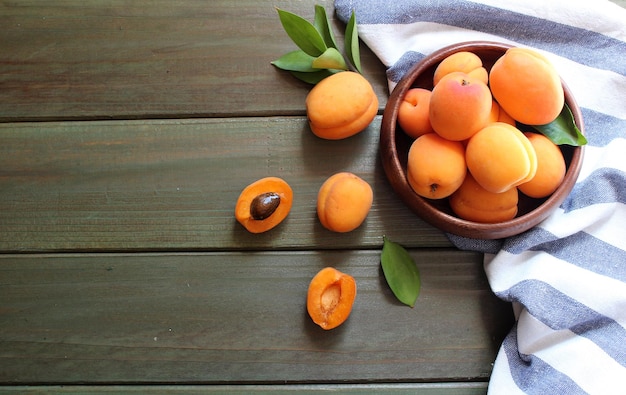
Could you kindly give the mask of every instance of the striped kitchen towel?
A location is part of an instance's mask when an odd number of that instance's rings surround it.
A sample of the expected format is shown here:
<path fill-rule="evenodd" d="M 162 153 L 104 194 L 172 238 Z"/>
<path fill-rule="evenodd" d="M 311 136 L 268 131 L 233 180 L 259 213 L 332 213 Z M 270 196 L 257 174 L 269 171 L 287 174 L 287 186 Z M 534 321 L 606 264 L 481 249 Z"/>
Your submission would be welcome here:
<path fill-rule="evenodd" d="M 361 39 L 379 58 L 386 67 L 390 91 L 413 64 L 439 48 L 462 41 L 487 40 L 534 48 L 550 59 L 572 91 L 582 109 L 588 143 L 580 176 L 572 192 L 558 210 L 541 224 L 518 236 L 496 241 L 482 241 L 448 236 L 460 248 L 485 252 L 484 267 L 492 289 L 497 296 L 512 303 L 517 321 L 498 352 L 489 386 L 489 394 L 539 393 L 544 394 L 626 394 L 626 10 L 606 0 L 398 0 L 334 0 L 338 17 L 346 23 L 354 9 Z"/>

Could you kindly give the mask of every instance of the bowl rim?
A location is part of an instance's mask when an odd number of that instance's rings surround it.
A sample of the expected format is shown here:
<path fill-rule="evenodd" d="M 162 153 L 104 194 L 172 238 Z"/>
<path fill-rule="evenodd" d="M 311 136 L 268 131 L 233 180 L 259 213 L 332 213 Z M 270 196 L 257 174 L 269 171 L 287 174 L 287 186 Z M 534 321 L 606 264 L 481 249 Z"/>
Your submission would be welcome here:
<path fill-rule="evenodd" d="M 510 220 L 496 223 L 482 223 L 465 220 L 437 209 L 428 200 L 416 194 L 409 185 L 399 157 L 396 142 L 397 133 L 403 133 L 397 125 L 397 116 L 402 99 L 415 82 L 419 74 L 443 60 L 446 56 L 459 51 L 485 50 L 506 51 L 515 45 L 492 41 L 465 41 L 446 46 L 435 51 L 412 66 L 395 86 L 389 97 L 383 113 L 379 143 L 379 148 L 384 171 L 394 191 L 411 210 L 425 221 L 445 232 L 472 239 L 498 239 L 517 235 L 540 223 L 556 210 L 569 194 L 576 182 L 581 169 L 585 146 L 573 147 L 572 157 L 568 165 L 564 180 L 554 193 L 548 197 L 534 209 Z M 581 111 L 565 82 L 561 79 L 565 96 L 565 101 L 571 110 L 577 126 L 584 135 L 584 125 Z"/>

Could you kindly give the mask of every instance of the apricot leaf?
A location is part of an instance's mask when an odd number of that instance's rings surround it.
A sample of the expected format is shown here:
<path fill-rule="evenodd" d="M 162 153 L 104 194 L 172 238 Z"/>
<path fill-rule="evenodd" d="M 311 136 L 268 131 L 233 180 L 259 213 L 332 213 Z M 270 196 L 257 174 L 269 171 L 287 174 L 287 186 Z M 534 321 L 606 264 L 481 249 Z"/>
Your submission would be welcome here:
<path fill-rule="evenodd" d="M 316 57 L 321 55 L 327 48 L 323 38 L 314 25 L 305 19 L 293 13 L 279 9 L 277 10 L 279 17 L 285 31 L 295 44 L 308 55 Z"/>
<path fill-rule="evenodd" d="M 381 255 L 381 264 L 385 278 L 391 290 L 399 301 L 413 308 L 419 294 L 421 286 L 420 274 L 414 261 L 407 251 L 399 244 L 391 241 L 383 236 L 383 247 Z"/>
<path fill-rule="evenodd" d="M 283 55 L 278 59 L 270 63 L 283 70 L 291 71 L 308 72 L 312 72 L 317 71 L 312 65 L 314 60 L 317 58 L 309 55 L 301 50 L 296 50 Z"/>
<path fill-rule="evenodd" d="M 315 5 L 315 9 L 314 26 L 322 36 L 327 47 L 332 48 L 337 48 L 337 44 L 332 30 L 330 26 L 330 22 L 324 7 L 320 5 Z"/>
<path fill-rule="evenodd" d="M 567 104 L 565 104 L 559 116 L 555 120 L 548 124 L 544 125 L 532 125 L 532 127 L 550 139 L 554 143 L 558 145 L 562 145 L 581 146 L 587 144 L 587 140 L 576 125 L 571 111 Z"/>
<path fill-rule="evenodd" d="M 317 69 L 334 69 L 347 70 L 347 66 L 343 57 L 337 49 L 333 48 L 328 48 L 323 54 L 318 57 L 312 62 L 312 66 Z"/>
<path fill-rule="evenodd" d="M 346 27 L 345 36 L 345 48 L 346 54 L 349 60 L 353 65 L 358 72 L 362 74 L 361 68 L 360 57 L 359 40 L 355 13 L 353 11 Z"/>
<path fill-rule="evenodd" d="M 306 83 L 315 85 L 316 84 L 325 78 L 341 70 L 337 70 L 335 71 L 322 69 L 314 72 L 306 72 L 290 71 L 291 74 L 298 79 Z"/>

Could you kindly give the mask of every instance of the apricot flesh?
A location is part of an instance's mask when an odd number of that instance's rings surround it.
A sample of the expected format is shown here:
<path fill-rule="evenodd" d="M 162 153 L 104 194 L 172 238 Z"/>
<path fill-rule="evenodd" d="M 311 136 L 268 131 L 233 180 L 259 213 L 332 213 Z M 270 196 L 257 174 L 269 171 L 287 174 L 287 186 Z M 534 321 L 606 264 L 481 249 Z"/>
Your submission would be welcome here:
<path fill-rule="evenodd" d="M 433 89 L 430 102 L 429 115 L 432 127 L 437 134 L 446 139 L 456 141 L 466 140 L 479 130 L 488 124 L 493 100 L 489 87 L 482 82 L 461 72 L 454 72 L 444 76 Z"/>
<path fill-rule="evenodd" d="M 543 125 L 551 122 L 558 117 L 564 105 L 564 93 L 562 83 L 557 71 L 547 58 L 535 51 L 525 48 L 514 47 L 507 50 L 494 64 L 489 75 L 490 86 L 493 96 L 507 113 L 516 120 L 527 125 Z"/>
<path fill-rule="evenodd" d="M 345 322 L 350 315 L 354 301 L 356 297 L 356 282 L 353 277 L 332 267 L 326 267 L 319 271 L 310 282 L 307 294 L 307 311 L 312 320 L 323 329 L 328 330 L 335 328 Z"/>
<path fill-rule="evenodd" d="M 482 129 L 469 140 L 466 147 L 466 160 L 469 172 L 482 187 L 493 193 L 500 193 L 528 181 L 534 177 L 537 169 L 537 158 L 533 146 L 525 135 L 516 128 L 506 123 L 496 122 Z"/>
<path fill-rule="evenodd" d="M 293 192 L 290 186 L 283 179 L 276 177 L 267 177 L 258 180 L 245 187 L 238 197 L 235 209 L 235 216 L 238 222 L 247 229 L 250 233 L 260 233 L 265 232 L 279 225 L 287 216 L 291 210 L 293 199 Z"/>
<path fill-rule="evenodd" d="M 477 183 L 470 173 L 468 174 L 459 188 L 450 196 L 449 200 L 450 206 L 455 214 L 461 218 L 467 220 L 482 223 L 495 223 L 505 221 L 512 219 L 517 215 L 518 209 L 518 190 L 514 187 L 503 192 L 497 193 L 490 192 Z"/>
<path fill-rule="evenodd" d="M 535 175 L 531 180 L 519 185 L 518 189 L 526 195 L 535 198 L 543 198 L 549 196 L 559 187 L 563 180 L 566 172 L 566 164 L 562 153 L 558 146 L 542 134 L 526 132 L 525 135 L 534 147 L 537 157 L 537 170 Z"/>
<path fill-rule="evenodd" d="M 467 171 L 464 145 L 460 142 L 447 140 L 434 133 L 422 135 L 412 143 L 409 151 L 407 165 L 407 179 L 412 189 L 420 196 L 432 199 L 439 199 L 447 197 L 453 193 L 462 183 Z"/>
<path fill-rule="evenodd" d="M 343 139 L 354 135 L 362 131 L 372 122 L 378 111 L 378 99 L 371 85 L 361 74 L 350 71 L 343 71 L 325 78 L 313 87 L 307 96 L 305 104 L 309 123 L 311 131 L 318 137 L 331 140 Z"/>
<path fill-rule="evenodd" d="M 333 175 L 326 180 L 320 188 L 317 201 L 317 212 L 319 220 L 324 227 L 329 230 L 342 233 L 351 231 L 359 227 L 365 220 L 370 210 L 373 200 L 373 192 L 371 186 L 364 180 L 352 173 L 348 172 L 341 172 Z"/>

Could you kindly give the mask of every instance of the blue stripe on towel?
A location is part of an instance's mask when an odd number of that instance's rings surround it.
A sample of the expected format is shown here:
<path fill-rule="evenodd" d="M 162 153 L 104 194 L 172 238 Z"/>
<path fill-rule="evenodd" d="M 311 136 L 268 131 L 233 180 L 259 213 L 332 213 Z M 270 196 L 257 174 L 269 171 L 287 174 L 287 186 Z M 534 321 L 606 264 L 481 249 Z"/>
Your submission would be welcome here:
<path fill-rule="evenodd" d="M 609 70 L 626 75 L 626 63 L 621 56 L 599 57 L 596 49 L 600 48 L 608 53 L 626 54 L 626 43 L 588 30 L 481 4 L 457 0 L 440 1 L 412 0 L 393 2 L 386 0 L 372 0 L 365 3 L 356 4 L 357 21 L 361 24 L 407 24 L 417 22 L 431 22 L 483 32 L 499 36 L 517 42 L 554 53 L 558 55 L 595 68 Z M 336 0 L 335 4 L 340 18 L 345 21 L 349 19 L 351 7 L 351 0 Z"/>
<path fill-rule="evenodd" d="M 626 129 L 626 119 L 621 119 L 605 114 L 585 108 L 581 108 L 584 125 L 585 133 L 588 140 L 589 144 L 598 147 L 605 146 L 616 138 L 623 136 Z"/>
<path fill-rule="evenodd" d="M 594 171 L 591 175 L 584 180 L 577 183 L 574 187 L 567 200 L 563 203 L 562 208 L 567 212 L 572 211 L 596 204 L 609 203 L 617 203 L 626 204 L 626 173 L 617 169 L 604 167 Z"/>
<path fill-rule="evenodd" d="M 516 301 L 524 305 L 532 316 L 554 330 L 568 330 L 593 342 L 619 364 L 626 367 L 626 351 L 623 346 L 626 342 L 626 330 L 614 320 L 595 311 L 566 295 L 542 281 L 536 280 L 526 280 L 518 283 L 506 291 L 498 292 L 498 296 L 505 300 Z M 547 300 L 551 302 L 548 304 L 543 302 Z M 543 296 L 539 299 L 537 295 Z"/>
<path fill-rule="evenodd" d="M 519 388 L 529 394 L 566 394 L 570 395 L 587 394 L 579 386 L 566 375 L 563 374 L 536 356 L 521 354 L 517 349 L 517 330 L 512 330 L 507 336 L 503 342 L 502 347 L 506 355 L 510 369 L 511 376 Z"/>

